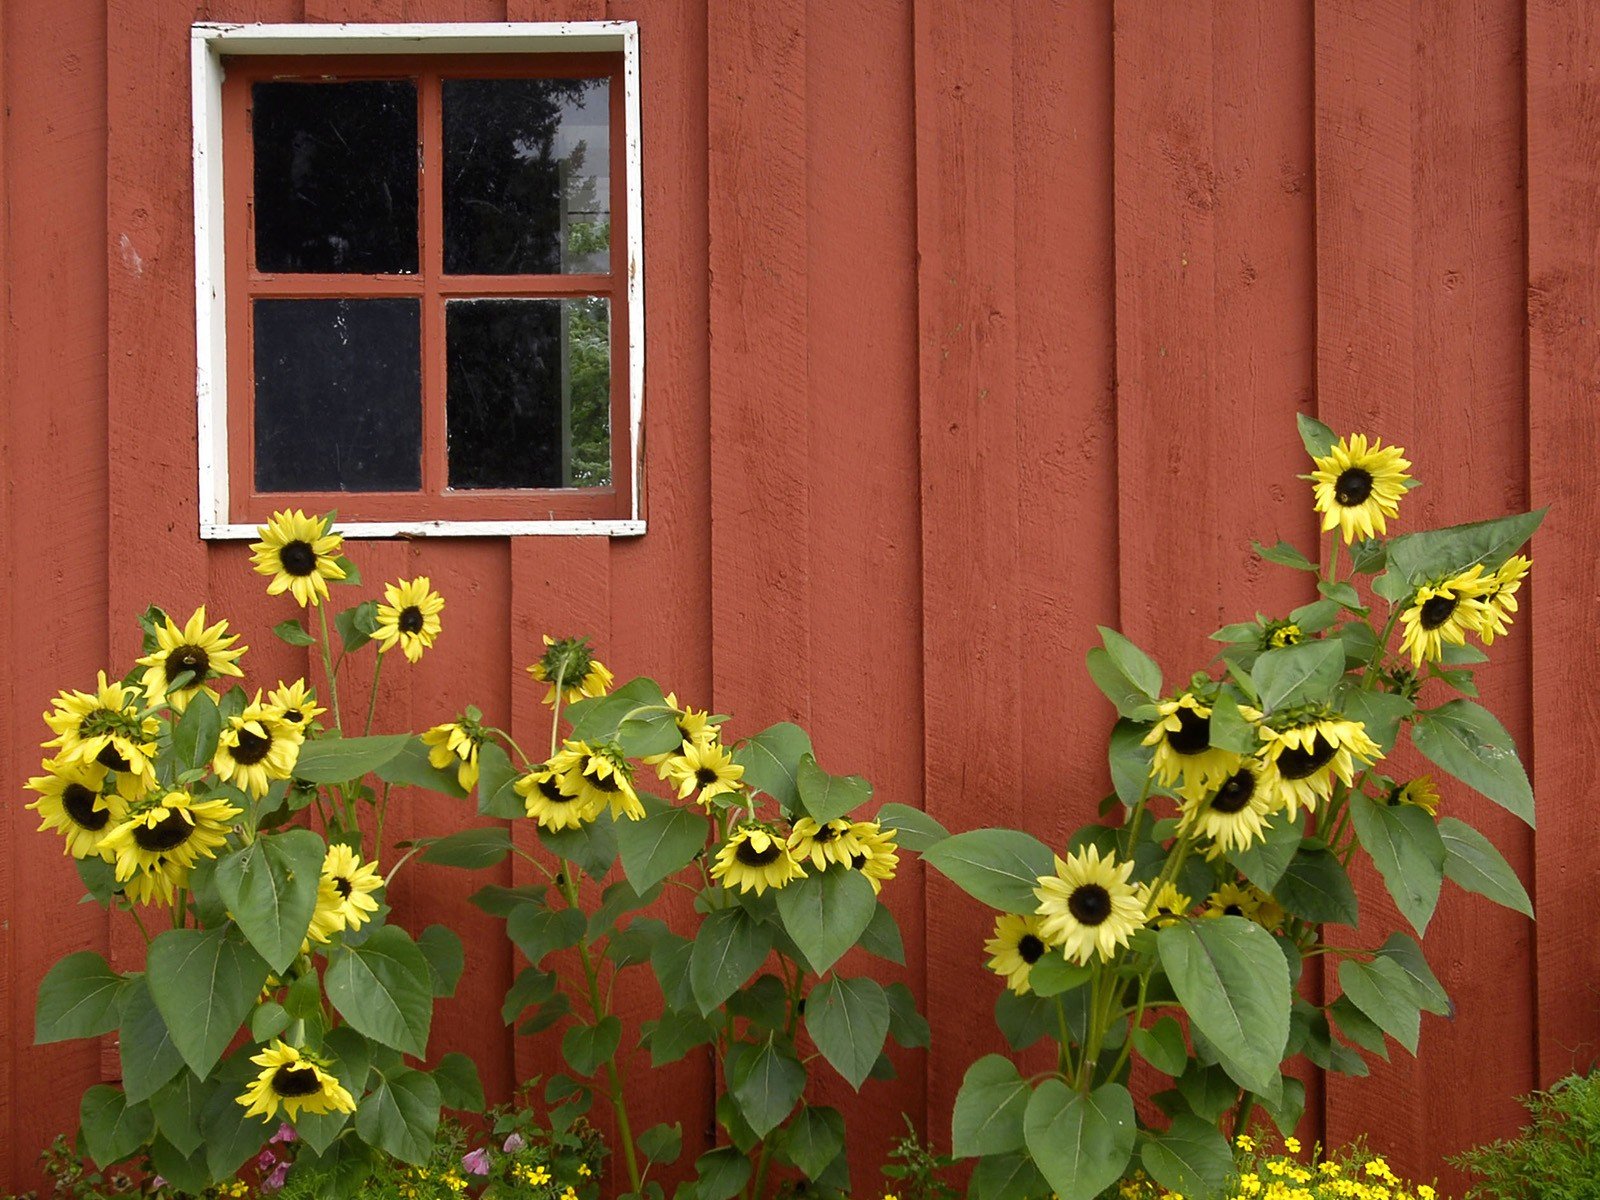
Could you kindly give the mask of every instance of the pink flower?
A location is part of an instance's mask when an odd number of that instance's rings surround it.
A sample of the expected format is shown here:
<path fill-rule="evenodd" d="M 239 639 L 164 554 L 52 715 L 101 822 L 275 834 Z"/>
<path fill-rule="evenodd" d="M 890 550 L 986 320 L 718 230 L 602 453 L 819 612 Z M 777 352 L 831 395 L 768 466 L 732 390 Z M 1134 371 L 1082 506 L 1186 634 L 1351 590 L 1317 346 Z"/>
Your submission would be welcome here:
<path fill-rule="evenodd" d="M 527 1144 L 524 1138 L 518 1133 L 512 1132 L 505 1140 L 503 1147 L 504 1152 L 509 1153 L 514 1153 L 524 1148 Z"/>
<path fill-rule="evenodd" d="M 463 1157 L 462 1164 L 467 1172 L 478 1175 L 487 1175 L 490 1170 L 490 1161 L 486 1148 L 480 1148 L 470 1152 Z"/>
<path fill-rule="evenodd" d="M 259 1171 L 266 1171 L 275 1166 L 278 1161 L 276 1155 L 270 1147 L 261 1151 L 257 1157 L 255 1165 Z"/>
<path fill-rule="evenodd" d="M 262 1186 L 265 1190 L 274 1191 L 279 1190 L 283 1187 L 290 1166 L 289 1162 L 281 1162 L 262 1182 Z"/>
<path fill-rule="evenodd" d="M 280 1128 L 269 1140 L 269 1144 L 290 1143 L 297 1141 L 297 1135 L 292 1124 L 285 1122 L 280 1124 Z"/>
<path fill-rule="evenodd" d="M 163 1176 L 155 1175 L 149 1181 L 151 1190 L 158 1191 L 167 1187 L 169 1182 Z"/>

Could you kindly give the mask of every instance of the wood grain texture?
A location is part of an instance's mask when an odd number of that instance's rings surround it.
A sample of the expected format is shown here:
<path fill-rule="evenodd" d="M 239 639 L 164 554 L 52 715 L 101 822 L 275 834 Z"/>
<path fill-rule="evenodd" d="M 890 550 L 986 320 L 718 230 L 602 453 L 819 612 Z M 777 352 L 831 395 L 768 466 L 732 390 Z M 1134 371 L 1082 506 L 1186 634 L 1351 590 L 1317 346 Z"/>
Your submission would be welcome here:
<path fill-rule="evenodd" d="M 1587 981 L 1594 977 L 1597 949 L 1584 916 L 1583 891 L 1598 849 L 1596 831 L 1566 800 L 1586 787 L 1587 773 L 1600 755 L 1593 681 L 1598 659 L 1593 620 L 1600 576 L 1600 500 L 1594 483 L 1596 388 L 1600 365 L 1594 330 L 1600 326 L 1600 272 L 1593 253 L 1600 219 L 1600 161 L 1596 152 L 1600 97 L 1595 81 L 1600 64 L 1600 14 L 1591 6 L 1531 1 L 1526 14 L 1527 74 L 1529 425 L 1532 501 L 1553 506 L 1535 545 L 1537 574 L 1532 690 L 1535 793 L 1542 798 L 1536 860 L 1538 1019 L 1538 1077 L 1541 1085 L 1593 1063 L 1600 1048 L 1600 1023 Z"/>

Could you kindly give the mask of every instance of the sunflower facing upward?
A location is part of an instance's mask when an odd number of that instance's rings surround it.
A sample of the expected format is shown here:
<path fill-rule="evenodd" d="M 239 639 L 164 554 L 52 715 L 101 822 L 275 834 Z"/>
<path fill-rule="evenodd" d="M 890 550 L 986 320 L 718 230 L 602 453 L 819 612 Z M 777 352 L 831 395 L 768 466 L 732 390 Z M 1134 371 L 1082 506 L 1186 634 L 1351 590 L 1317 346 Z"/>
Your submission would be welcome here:
<path fill-rule="evenodd" d="M 273 1118 L 281 1106 L 287 1119 L 292 1122 L 302 1113 L 323 1114 L 331 1112 L 350 1113 L 355 1111 L 356 1103 L 350 1092 L 322 1064 L 281 1040 L 275 1041 L 249 1060 L 263 1069 L 236 1101 L 246 1109 L 245 1116 Z"/>
<path fill-rule="evenodd" d="M 1065 859 L 1055 857 L 1055 875 L 1039 877 L 1034 893 L 1039 901 L 1037 912 L 1042 918 L 1041 935 L 1052 944 L 1059 944 L 1068 958 L 1084 966 L 1097 952 L 1102 960 L 1109 960 L 1147 920 L 1138 887 L 1128 882 L 1134 865 L 1131 860 L 1118 865 L 1113 857 L 1101 858 L 1098 848 L 1091 845 Z"/>
<path fill-rule="evenodd" d="M 138 665 L 146 667 L 142 680 L 148 704 L 152 707 L 168 706 L 176 713 L 184 713 L 191 698 L 202 691 L 215 702 L 218 694 L 207 685 L 208 680 L 222 676 L 243 677 L 237 661 L 248 647 L 234 647 L 239 635 L 229 635 L 226 619 L 207 627 L 205 606 L 200 606 L 180 630 L 169 615 L 153 631 L 158 646 L 151 653 L 137 660 Z"/>
<path fill-rule="evenodd" d="M 373 634 L 380 653 L 386 653 L 398 643 L 409 662 L 417 663 L 426 649 L 431 648 L 441 629 L 440 613 L 445 605 L 444 598 L 431 589 L 430 577 L 422 576 L 409 581 L 400 581 L 385 586 L 385 602 L 377 607 L 378 622 Z"/>
<path fill-rule="evenodd" d="M 230 717 L 219 735 L 213 766 L 219 777 L 234 784 L 255 798 L 264 796 L 274 780 L 291 778 L 303 739 L 303 727 L 283 719 L 272 705 L 263 704 L 259 689 L 252 703 L 236 716 Z"/>
<path fill-rule="evenodd" d="M 1314 471 L 1308 478 L 1314 483 L 1315 510 L 1323 514 L 1322 532 L 1340 528 L 1345 543 L 1384 536 L 1387 520 L 1397 517 L 1399 502 L 1411 478 L 1404 473 L 1410 464 L 1399 447 L 1382 447 L 1380 439 L 1374 439 L 1369 447 L 1366 435 L 1354 434 L 1339 440 L 1325 456 L 1314 457 Z"/>
<path fill-rule="evenodd" d="M 267 589 L 269 595 L 279 595 L 288 590 L 302 607 L 315 606 L 329 597 L 327 582 L 346 579 L 346 571 L 339 561 L 342 550 L 342 537 L 329 529 L 327 518 L 322 516 L 307 517 L 300 509 L 275 512 L 267 524 L 260 529 L 261 542 L 252 544 L 254 571 L 272 578 Z"/>

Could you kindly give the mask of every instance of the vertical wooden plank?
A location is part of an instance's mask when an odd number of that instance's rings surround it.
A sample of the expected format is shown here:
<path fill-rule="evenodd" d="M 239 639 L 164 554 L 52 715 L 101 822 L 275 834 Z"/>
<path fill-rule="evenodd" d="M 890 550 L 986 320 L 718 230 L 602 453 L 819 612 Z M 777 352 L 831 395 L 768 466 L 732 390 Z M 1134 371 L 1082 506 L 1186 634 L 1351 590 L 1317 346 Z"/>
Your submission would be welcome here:
<path fill-rule="evenodd" d="M 1593 255 L 1600 224 L 1600 165 L 1596 151 L 1600 119 L 1600 14 L 1594 7 L 1530 0 L 1527 12 L 1529 421 L 1532 501 L 1553 506 L 1537 542 L 1537 626 L 1533 646 L 1534 777 L 1541 805 L 1537 844 L 1538 1080 L 1543 1085 L 1592 1061 L 1600 1030 L 1588 988 L 1597 968 L 1595 939 L 1584 929 L 1582 890 L 1597 852 L 1596 830 L 1568 799 L 1585 793 L 1587 768 L 1600 752 L 1595 697 L 1596 643 L 1592 636 L 1573 636 L 1573 630 L 1592 629 L 1596 578 L 1600 578 L 1600 498 L 1593 479 L 1595 394 L 1600 365 L 1594 330 L 1600 327 L 1600 271 Z"/>
<path fill-rule="evenodd" d="M 1023 708 L 1019 664 L 1026 649 L 1017 590 L 1022 577 L 1017 460 L 1020 433 L 1017 406 L 1016 178 L 1014 144 L 1014 17 L 1011 3 L 973 5 L 945 0 L 920 0 L 914 6 L 921 466 L 924 774 L 926 811 L 959 829 L 979 824 L 973 806 L 982 798 L 984 824 L 1033 825 L 1013 744 Z M 997 1045 L 991 1021 L 979 1018 L 977 997 L 993 997 L 993 978 L 983 968 L 982 942 L 991 930 L 983 913 L 940 876 L 926 878 L 924 994 L 936 1052 L 930 1057 L 926 1109 L 931 1114 L 949 1114 L 966 1065 Z M 935 1116 L 927 1133 L 944 1146 L 949 1126 Z"/>

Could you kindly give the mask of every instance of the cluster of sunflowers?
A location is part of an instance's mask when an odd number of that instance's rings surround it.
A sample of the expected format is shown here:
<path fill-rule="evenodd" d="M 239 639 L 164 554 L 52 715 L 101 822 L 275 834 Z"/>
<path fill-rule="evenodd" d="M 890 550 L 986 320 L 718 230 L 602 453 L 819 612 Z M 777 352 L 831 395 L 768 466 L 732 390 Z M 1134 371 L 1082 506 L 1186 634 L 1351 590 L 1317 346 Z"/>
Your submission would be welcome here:
<path fill-rule="evenodd" d="M 1295 1136 L 1283 1139 L 1283 1153 L 1261 1152 L 1252 1136 L 1242 1135 L 1235 1139 L 1238 1161 L 1238 1175 L 1227 1194 L 1227 1200 L 1438 1200 L 1438 1192 L 1432 1184 L 1413 1184 L 1399 1178 L 1384 1158 L 1372 1155 L 1358 1144 L 1336 1157 L 1323 1158 L 1315 1147 L 1305 1163 L 1299 1160 L 1303 1147 Z M 1117 1186 L 1118 1200 L 1185 1200 L 1184 1194 L 1162 1188 L 1140 1170 Z"/>

